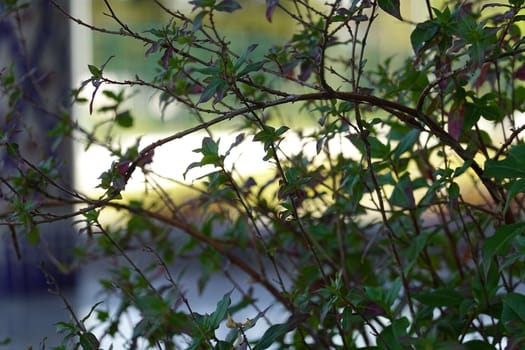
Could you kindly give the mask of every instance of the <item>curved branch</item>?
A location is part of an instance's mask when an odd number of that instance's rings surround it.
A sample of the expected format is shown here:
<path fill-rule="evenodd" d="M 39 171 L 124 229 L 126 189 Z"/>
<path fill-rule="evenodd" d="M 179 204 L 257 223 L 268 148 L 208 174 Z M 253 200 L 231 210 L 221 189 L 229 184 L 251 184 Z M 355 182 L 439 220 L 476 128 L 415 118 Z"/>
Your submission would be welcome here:
<path fill-rule="evenodd" d="M 388 100 L 373 96 L 350 92 L 344 92 L 331 91 L 327 92 L 318 92 L 296 95 L 292 95 L 264 103 L 259 103 L 225 113 L 217 118 L 159 140 L 145 147 L 139 154 L 137 158 L 131 165 L 126 177 L 126 183 L 139 163 L 149 155 L 152 150 L 162 145 L 217 124 L 235 117 L 253 111 L 286 104 L 303 101 L 311 101 L 337 99 L 359 103 L 369 104 L 392 113 L 401 120 L 407 122 L 416 127 L 421 124 L 427 126 L 430 132 L 442 142 L 452 148 L 461 159 L 470 163 L 470 167 L 481 180 L 489 192 L 492 198 L 496 203 L 500 203 L 504 200 L 500 194 L 500 186 L 484 176 L 482 167 L 474 160 L 474 155 L 462 147 L 460 143 L 453 138 L 440 126 L 428 116 L 413 108 Z"/>

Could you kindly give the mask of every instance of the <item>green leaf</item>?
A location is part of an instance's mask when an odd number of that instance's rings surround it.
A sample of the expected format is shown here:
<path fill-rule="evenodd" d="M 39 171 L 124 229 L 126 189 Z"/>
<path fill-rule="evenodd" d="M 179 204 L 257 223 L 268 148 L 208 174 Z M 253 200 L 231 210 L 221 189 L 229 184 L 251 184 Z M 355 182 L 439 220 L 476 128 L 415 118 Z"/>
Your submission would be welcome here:
<path fill-rule="evenodd" d="M 76 325 L 72 323 L 62 322 L 57 322 L 56 324 L 55 322 L 56 332 L 59 333 L 75 334 L 78 330 Z"/>
<path fill-rule="evenodd" d="M 288 319 L 286 323 L 278 324 L 274 325 L 267 329 L 263 335 L 260 340 L 253 348 L 253 350 L 262 350 L 266 349 L 275 343 L 276 340 L 287 333 L 298 327 L 308 316 L 308 314 L 297 314 L 292 316 Z"/>
<path fill-rule="evenodd" d="M 428 233 L 423 232 L 410 241 L 410 245 L 406 252 L 407 263 L 405 265 L 403 270 L 405 274 L 409 274 L 409 273 L 413 267 L 417 262 L 420 254 L 424 249 L 427 245 L 432 235 Z"/>
<path fill-rule="evenodd" d="M 525 167 L 525 144 L 520 144 L 518 145 L 514 145 L 509 151 L 509 155 L 512 157 L 519 163 L 524 167 Z"/>
<path fill-rule="evenodd" d="M 192 169 L 197 168 L 202 166 L 203 165 L 200 161 L 198 162 L 193 162 L 190 164 L 188 166 L 184 172 L 183 174 L 183 178 L 186 179 L 187 173 Z"/>
<path fill-rule="evenodd" d="M 482 116 L 487 120 L 494 121 L 501 121 L 504 117 L 505 115 L 503 111 L 500 107 L 495 104 L 488 104 L 484 106 L 482 106 L 480 111 Z"/>
<path fill-rule="evenodd" d="M 248 47 L 244 53 L 237 59 L 233 67 L 233 68 L 235 72 L 239 70 L 242 65 L 246 62 L 248 55 L 254 51 L 257 48 L 258 44 L 253 44 L 249 46 Z"/>
<path fill-rule="evenodd" d="M 199 335 L 195 335 L 192 340 L 190 344 L 186 349 L 187 350 L 194 350 L 201 349 L 205 346 L 203 346 L 204 341 L 203 337 Z"/>
<path fill-rule="evenodd" d="M 402 286 L 402 282 L 400 278 L 399 277 L 395 279 L 390 287 L 387 291 L 385 297 L 385 301 L 386 305 L 390 308 L 392 307 L 399 296 L 400 291 Z"/>
<path fill-rule="evenodd" d="M 485 162 L 484 176 L 493 177 L 497 179 L 510 178 L 525 178 L 525 166 L 519 163 L 514 157 L 508 157 L 502 160 L 494 160 L 490 159 Z"/>
<path fill-rule="evenodd" d="M 368 142 L 370 146 L 371 155 L 373 158 L 386 159 L 387 159 L 390 153 L 390 145 L 388 144 L 383 144 L 378 138 L 370 136 L 369 138 L 368 136 Z"/>
<path fill-rule="evenodd" d="M 415 143 L 417 141 L 421 131 L 414 129 L 407 133 L 404 138 L 400 141 L 396 147 L 393 152 L 393 157 L 394 161 L 398 161 L 401 155 L 411 149 Z"/>
<path fill-rule="evenodd" d="M 481 111 L 479 107 L 475 104 L 469 102 L 465 102 L 465 110 L 463 118 L 463 126 L 464 130 L 470 130 L 479 120 L 481 116 Z"/>
<path fill-rule="evenodd" d="M 5 145 L 6 146 L 7 154 L 10 156 L 17 156 L 19 151 L 19 145 L 16 143 L 7 142 Z"/>
<path fill-rule="evenodd" d="M 215 10 L 225 12 L 231 13 L 242 8 L 240 4 L 236 1 L 232 0 L 225 0 L 220 3 L 216 5 Z"/>
<path fill-rule="evenodd" d="M 27 233 L 26 231 L 27 236 L 26 234 L 27 239 L 30 244 L 35 245 L 39 243 L 40 239 L 39 231 L 38 227 L 32 224 L 28 227 L 26 227 Z"/>
<path fill-rule="evenodd" d="M 218 302 L 215 310 L 209 317 L 209 326 L 213 329 L 217 329 L 222 321 L 226 318 L 227 312 L 229 307 L 231 303 L 231 299 L 230 296 L 231 292 L 230 292 L 226 294 L 225 294 L 222 299 Z"/>
<path fill-rule="evenodd" d="M 516 236 L 525 232 L 525 222 L 521 222 L 513 224 L 505 225 L 497 228 L 493 235 L 485 240 L 483 247 L 483 257 L 484 261 L 485 271 L 488 271 L 493 258 L 494 258 L 500 255 L 505 255 L 507 252 L 507 250 L 512 243 Z"/>
<path fill-rule="evenodd" d="M 409 320 L 405 317 L 398 319 L 394 320 L 391 325 L 388 326 L 383 329 L 378 340 L 378 348 L 386 350 L 405 350 L 406 348 L 400 341 L 401 339 L 405 339 L 407 336 L 406 330 L 409 325 Z"/>
<path fill-rule="evenodd" d="M 460 193 L 460 189 L 459 185 L 455 182 L 451 182 L 453 183 L 450 183 L 448 190 L 449 199 L 451 203 L 456 203 L 459 197 Z"/>
<path fill-rule="evenodd" d="M 282 126 L 278 128 L 275 132 L 275 136 L 279 137 L 280 136 L 284 134 L 285 132 L 289 130 L 289 127 L 285 126 Z"/>
<path fill-rule="evenodd" d="M 508 190 L 508 195 L 505 203 L 504 212 L 505 212 L 509 209 L 510 204 L 517 194 L 521 193 L 525 193 L 525 178 L 521 178 L 513 182 L 509 189 Z"/>
<path fill-rule="evenodd" d="M 261 350 L 266 349 L 272 345 L 277 339 L 287 333 L 291 330 L 287 323 L 282 324 L 277 324 L 270 327 L 263 335 L 261 339 L 254 348 L 254 350 Z"/>
<path fill-rule="evenodd" d="M 124 128 L 129 128 L 133 126 L 133 118 L 129 110 L 126 110 L 126 111 L 118 113 L 115 118 L 115 120 L 119 126 L 123 127 Z"/>
<path fill-rule="evenodd" d="M 258 61 L 260 62 L 251 63 L 245 66 L 237 75 L 239 77 L 240 77 L 249 73 L 254 72 L 260 71 L 263 67 L 266 62 L 264 61 Z"/>
<path fill-rule="evenodd" d="M 202 103 L 206 102 L 212 98 L 219 90 L 223 89 L 226 85 L 226 83 L 222 80 L 223 79 L 215 78 L 205 87 L 202 93 L 198 102 L 199 104 Z"/>
<path fill-rule="evenodd" d="M 430 42 L 435 36 L 438 32 L 439 26 L 436 22 L 432 21 L 428 21 L 417 24 L 416 27 L 412 33 L 410 38 L 412 47 L 416 54 L 420 52 L 422 48 Z"/>
<path fill-rule="evenodd" d="M 213 65 L 195 69 L 195 71 L 204 74 L 202 75 L 216 76 L 220 74 L 221 72 L 221 67 L 217 64 L 213 64 Z"/>
<path fill-rule="evenodd" d="M 218 155 L 218 142 L 215 142 L 212 138 L 208 137 L 204 137 L 202 141 L 202 147 L 199 151 L 204 155 Z"/>
<path fill-rule="evenodd" d="M 202 22 L 205 15 L 209 12 L 205 11 L 201 11 L 200 13 L 196 15 L 192 22 L 192 32 L 195 32 L 199 30 L 202 26 Z"/>
<path fill-rule="evenodd" d="M 151 294 L 137 297 L 136 302 L 137 307 L 139 308 L 142 314 L 153 320 L 161 316 L 166 313 L 169 309 L 169 307 L 164 299 L 155 294 Z"/>
<path fill-rule="evenodd" d="M 522 333 L 525 329 L 525 295 L 520 294 L 516 293 L 510 293 L 503 297 L 503 306 L 502 313 L 501 317 L 503 325 L 505 329 L 512 333 Z"/>
<path fill-rule="evenodd" d="M 401 176 L 398 183 L 395 186 L 390 199 L 390 203 L 394 206 L 398 206 L 405 209 L 414 208 L 415 206 L 415 201 L 413 193 L 414 189 L 409 173 L 406 173 Z"/>
<path fill-rule="evenodd" d="M 192 168 L 209 164 L 220 166 L 221 162 L 224 157 L 219 156 L 218 150 L 219 144 L 209 137 L 204 137 L 202 141 L 202 147 L 193 151 L 197 153 L 201 153 L 203 156 L 200 162 L 190 164 L 185 173 L 185 174 Z"/>
<path fill-rule="evenodd" d="M 400 11 L 400 1 L 398 0 L 378 0 L 378 4 L 381 9 L 396 18 L 402 21 L 403 20 Z"/>
<path fill-rule="evenodd" d="M 222 341 L 218 341 L 214 348 L 214 350 L 231 350 L 232 348 L 232 344 L 229 342 Z"/>
<path fill-rule="evenodd" d="M 87 332 L 89 333 L 84 333 L 80 335 L 79 340 L 79 342 L 83 350 L 98 350 L 100 345 L 99 341 L 93 333 Z"/>
<path fill-rule="evenodd" d="M 265 125 L 263 129 L 259 133 L 255 134 L 253 140 L 262 142 L 264 145 L 264 150 L 267 152 L 271 145 L 279 139 L 279 136 L 286 132 L 288 129 L 288 127 L 284 126 L 281 127 L 277 130 L 273 127 Z"/>
<path fill-rule="evenodd" d="M 466 298 L 456 291 L 452 289 L 446 288 L 440 288 L 432 291 L 419 293 L 413 295 L 414 298 L 425 305 L 433 307 L 456 307 Z"/>
<path fill-rule="evenodd" d="M 93 77 L 97 79 L 101 78 L 102 74 L 102 71 L 97 67 L 93 65 L 88 65 L 89 70 Z"/>
<path fill-rule="evenodd" d="M 459 167 L 455 168 L 455 169 L 452 176 L 455 177 L 457 177 L 461 175 L 467 170 L 468 170 L 472 162 L 471 160 L 467 160 Z"/>
<path fill-rule="evenodd" d="M 122 102 L 123 98 L 122 92 L 121 92 L 118 94 L 117 94 L 110 90 L 103 90 L 102 93 L 107 97 L 115 101 L 116 102 Z"/>

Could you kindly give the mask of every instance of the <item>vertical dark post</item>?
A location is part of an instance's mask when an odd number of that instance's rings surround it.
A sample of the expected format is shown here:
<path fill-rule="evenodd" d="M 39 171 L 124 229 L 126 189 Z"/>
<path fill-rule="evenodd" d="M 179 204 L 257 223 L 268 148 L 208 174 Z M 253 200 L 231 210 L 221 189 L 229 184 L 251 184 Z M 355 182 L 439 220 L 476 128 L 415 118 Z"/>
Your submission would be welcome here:
<path fill-rule="evenodd" d="M 48 293 L 49 286 L 40 267 L 41 261 L 57 280 L 61 288 L 65 291 L 74 284 L 74 275 L 63 274 L 56 263 L 66 261 L 71 253 L 75 237 L 71 220 L 63 220 L 39 225 L 39 243 L 31 242 L 31 232 L 23 225 L 18 225 L 20 219 L 9 214 L 18 199 L 21 203 L 30 200 L 42 206 L 35 209 L 41 213 L 48 213 L 50 219 L 73 210 L 64 205 L 50 206 L 50 202 L 59 203 L 70 195 L 62 189 L 71 188 L 72 180 L 72 158 L 71 145 L 67 139 L 59 140 L 50 132 L 69 114 L 70 78 L 70 37 L 68 20 L 54 8 L 48 0 L 18 1 L 28 3 L 28 7 L 7 13 L 9 1 L 0 3 L 0 64 L 0 77 L 2 83 L 0 94 L 0 206 L 0 306 L 2 313 L 0 324 L 0 341 L 7 337 L 13 339 L 8 348 L 26 348 L 30 344 L 36 347 L 43 338 L 48 336 L 53 340 L 55 331 L 53 323 L 68 319 L 60 300 Z M 51 168 L 61 175 L 56 180 L 60 188 L 48 183 L 40 190 L 17 191 L 21 179 L 28 179 L 32 169 L 37 169 L 46 161 L 51 162 Z M 68 1 L 60 0 L 61 7 L 68 8 Z M 35 208 L 28 208 L 28 216 L 33 217 Z M 17 150 L 5 146 L 12 144 L 18 146 Z"/>
<path fill-rule="evenodd" d="M 16 103 L 9 105 L 6 95 L 1 103 L 3 132 L 8 142 L 18 143 L 20 156 L 36 166 L 42 161 L 53 160 L 53 165 L 60 173 L 60 184 L 70 189 L 72 181 L 71 146 L 67 141 L 63 141 L 57 146 L 56 141 L 50 133 L 60 121 L 60 116 L 69 113 L 68 104 L 70 93 L 69 21 L 46 0 L 30 1 L 29 7 L 11 14 L 0 21 L 0 66 L 4 76 L 11 70 L 21 89 L 21 97 Z M 38 266 L 41 261 L 47 261 L 46 266 L 57 272 L 48 259 L 51 255 L 61 260 L 74 241 L 71 222 L 67 220 L 41 225 L 40 230 L 41 242 L 37 245 L 27 244 L 26 239 L 29 233 L 22 230 L 15 230 L 20 249 L 16 251 L 13 246 L 14 228 L 2 233 L 3 239 L 0 256 L 0 293 L 13 293 L 32 292 L 39 289 L 47 289 L 44 276 Z M 2 177 L 20 175 L 20 167 L 25 168 L 27 164 L 20 163 L 20 159 L 4 150 L 2 157 Z M 46 190 L 62 198 L 66 197 L 67 193 L 49 185 Z M 69 284 L 72 279 L 56 272 L 56 277 L 64 284 Z M 42 193 L 35 193 L 36 198 L 30 198 L 39 202 L 46 201 Z M 56 214 L 67 212 L 67 208 L 62 207 Z M 62 5 L 67 9 L 67 2 L 62 0 Z M 8 188 L 2 188 L 3 192 L 13 190 Z"/>

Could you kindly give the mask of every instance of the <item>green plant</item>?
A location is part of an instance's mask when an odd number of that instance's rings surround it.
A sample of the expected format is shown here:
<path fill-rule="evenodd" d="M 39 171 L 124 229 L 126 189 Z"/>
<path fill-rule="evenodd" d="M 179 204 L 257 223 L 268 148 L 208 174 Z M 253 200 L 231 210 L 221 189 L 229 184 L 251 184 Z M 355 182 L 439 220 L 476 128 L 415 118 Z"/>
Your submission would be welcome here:
<path fill-rule="evenodd" d="M 134 310 L 139 312 L 128 347 L 208 349 L 304 349 L 518 349 L 525 346 L 524 235 L 525 150 L 521 134 L 525 128 L 518 113 L 525 111 L 525 60 L 522 35 L 523 1 L 427 3 L 427 19 L 416 24 L 404 16 L 397 0 L 315 2 L 266 0 L 266 20 L 272 22 L 277 11 L 296 25 L 287 42 L 260 53 L 256 42 L 236 53 L 217 22 L 243 14 L 243 7 L 255 6 L 249 1 L 193 0 L 189 12 L 173 10 L 156 0 L 150 2 L 168 14 L 169 22 L 145 32 L 136 32 L 114 11 L 110 0 L 104 0 L 108 15 L 118 26 L 117 31 L 88 25 L 91 30 L 133 39 L 157 65 L 156 75 L 118 82 L 105 73 L 119 58 L 88 67 L 91 76 L 75 94 L 77 103 L 88 102 L 90 112 L 97 112 L 96 102 L 102 92 L 113 104 L 98 109 L 107 118 L 95 127 L 108 127 L 101 137 L 92 130 L 79 129 L 85 147 L 100 143 L 116 158 L 111 168 L 101 175 L 99 199 L 75 193 L 74 199 L 82 208 L 66 217 L 76 216 L 91 240 L 79 248 L 79 260 L 96 257 L 121 256 L 110 277 L 100 282 L 104 291 L 119 298 L 116 314 L 97 304 L 85 319 L 61 324 L 69 344 L 84 349 L 99 349 L 99 339 L 117 336 L 122 315 Z M 181 112 L 195 117 L 195 124 L 148 145 L 123 148 L 111 143 L 113 132 L 133 126 L 133 112 L 122 108 L 127 92 L 136 85 L 155 91 L 162 105 L 180 104 Z M 26 164 L 15 177 L 1 177 L 10 212 L 1 222 L 18 233 L 29 232 L 36 237 L 39 225 L 65 216 L 45 216 L 41 209 L 49 187 L 61 181 L 50 174 L 52 163 Z M 174 199 L 180 187 L 162 184 L 158 181 L 171 175 L 154 173 L 155 150 L 199 132 L 203 134 L 196 161 L 187 165 L 184 177 L 201 168 L 207 173 L 189 186 L 191 199 Z M 381 16 L 391 16 L 409 26 L 412 50 L 398 67 L 388 58 L 376 66 L 367 65 L 367 39 Z M 195 312 L 173 268 L 190 259 L 199 263 L 199 288 L 203 290 L 211 276 L 223 274 L 242 297 L 234 302 L 228 289 L 209 314 Z M 235 158 L 254 143 L 263 151 L 253 173 L 240 172 Z M 252 285 L 265 290 L 287 317 L 276 322 L 267 316 L 267 306 L 255 300 Z M 142 171 L 147 193 L 130 200 L 125 185 Z M 14 100 L 22 95 L 12 77 L 4 70 L 1 84 Z M 24 160 L 4 129 L 0 144 L 8 156 Z M 55 132 L 66 137 L 78 126 L 62 118 Z M 216 126 L 235 135 L 230 145 L 217 136 Z M 120 219 L 108 224 L 100 215 L 116 209 Z M 95 89 L 87 102 L 78 97 L 89 84 Z M 136 262 L 133 257 L 136 250 L 145 250 L 146 261 Z M 246 322 L 238 319 L 239 311 L 255 310 Z M 89 317 L 96 318 L 96 332 L 83 324 Z M 264 331 L 256 336 L 249 329 L 264 323 Z M 216 330 L 223 324 L 231 331 L 224 338 Z M 107 90 L 108 86 L 124 87 L 122 94 Z M 53 1 L 58 11 L 69 14 Z"/>

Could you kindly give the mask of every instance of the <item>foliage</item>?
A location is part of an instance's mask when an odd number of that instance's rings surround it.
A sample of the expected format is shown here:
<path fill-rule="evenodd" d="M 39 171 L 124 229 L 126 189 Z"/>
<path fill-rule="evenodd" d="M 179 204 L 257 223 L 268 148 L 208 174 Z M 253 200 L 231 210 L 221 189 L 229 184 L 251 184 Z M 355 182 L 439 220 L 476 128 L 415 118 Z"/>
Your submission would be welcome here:
<path fill-rule="evenodd" d="M 119 27 L 118 31 L 78 22 L 98 32 L 133 39 L 157 65 L 155 76 L 119 81 L 106 74 L 118 57 L 85 68 L 92 76 L 73 92 L 74 101 L 103 119 L 90 130 L 82 129 L 69 118 L 58 119 L 54 137 L 75 137 L 87 149 L 97 144 L 107 148 L 115 158 L 112 166 L 100 176 L 101 197 L 64 188 L 51 159 L 36 163 L 28 161 L 13 138 L 14 130 L 3 129 L 0 135 L 2 152 L 18 164 L 16 174 L 2 174 L 2 199 L 9 207 L 1 222 L 17 235 L 30 234 L 37 242 L 39 224 L 74 216 L 87 238 L 78 249 L 78 265 L 95 258 L 120 257 L 110 268 L 110 277 L 101 281 L 103 291 L 119 300 L 116 311 L 97 304 L 84 319 L 60 323 L 65 348 L 97 349 L 120 334 L 124 315 L 136 311 L 132 334 L 126 340 L 129 348 L 242 349 L 517 349 L 525 347 L 524 236 L 525 149 L 521 113 L 525 111 L 525 61 L 522 31 L 524 1 L 426 3 L 426 19 L 416 24 L 400 10 L 400 1 L 267 1 L 263 20 L 274 21 L 276 13 L 286 14 L 296 25 L 287 42 L 260 53 L 257 42 L 236 53 L 215 18 L 242 16 L 250 1 L 193 0 L 188 11 L 169 9 L 163 2 L 152 0 L 171 20 L 146 32 L 135 32 L 113 9 L 110 0 L 104 0 L 107 12 Z M 133 128 L 134 113 L 124 105 L 135 85 L 154 91 L 163 108 L 176 103 L 181 113 L 195 116 L 195 124 L 145 146 L 138 141 L 127 149 L 111 141 L 120 128 Z M 367 39 L 378 18 L 391 16 L 411 28 L 410 41 L 413 50 L 399 67 L 386 58 L 378 67 L 367 64 Z M 200 169 L 206 174 L 188 185 L 194 195 L 176 199 L 178 188 L 159 181 L 176 175 L 155 173 L 155 151 L 193 135 L 201 137 L 201 146 L 194 150 L 196 161 L 186 165 L 185 178 Z M 193 310 L 179 266 L 199 263 L 198 287 L 203 290 L 212 276 L 223 275 L 233 283 L 209 314 Z M 5 68 L 0 79 L 13 114 L 25 97 L 16 77 Z M 52 212 L 48 201 L 72 200 L 81 208 L 65 215 Z M 126 188 L 131 178 L 143 175 L 146 192 L 132 198 Z M 253 161 L 254 173 L 239 170 L 235 162 L 242 152 Z M 255 290 L 265 290 L 273 299 L 271 308 L 258 302 Z M 231 145 L 219 137 L 215 126 L 234 135 Z M 8 14 L 24 11 L 13 1 L 6 1 Z M 101 216 L 118 209 L 118 219 L 106 223 Z M 258 158 L 246 153 L 254 143 L 263 154 Z M 51 186 L 64 190 L 61 196 L 49 196 Z M 91 85 L 93 89 L 87 101 L 80 96 Z M 282 314 L 280 320 L 269 317 L 272 308 Z M 111 103 L 96 107 L 102 94 Z M 86 327 L 86 320 L 95 318 L 95 328 Z M 58 11 L 70 16 L 59 4 L 52 1 Z M 254 334 L 250 329 L 262 325 L 262 331 Z M 218 331 L 222 325 L 230 330 L 224 335 Z M 238 315 L 251 314 L 244 323 Z"/>

